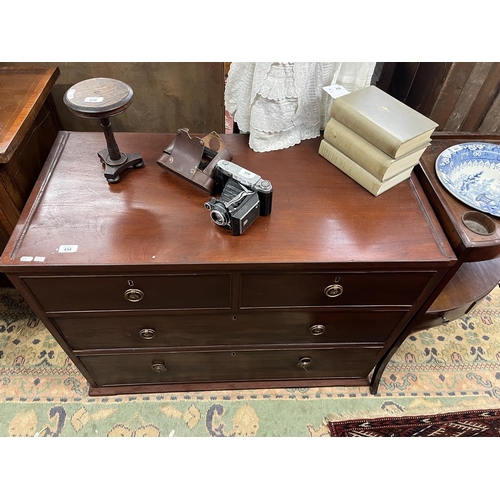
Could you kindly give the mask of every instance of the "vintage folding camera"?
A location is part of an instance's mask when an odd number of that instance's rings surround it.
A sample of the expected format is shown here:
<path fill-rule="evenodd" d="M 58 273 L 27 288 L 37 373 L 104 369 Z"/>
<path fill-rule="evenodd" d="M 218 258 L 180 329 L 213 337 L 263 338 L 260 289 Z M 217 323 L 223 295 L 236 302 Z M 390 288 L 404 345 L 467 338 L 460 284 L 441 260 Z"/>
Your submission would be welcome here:
<path fill-rule="evenodd" d="M 266 216 L 270 215 L 272 206 L 272 185 L 270 181 L 263 179 L 257 174 L 227 160 L 221 160 L 215 166 L 215 193 L 220 193 L 219 199 L 214 197 L 203 206 L 210 211 L 210 216 L 215 224 L 229 228 L 234 236 L 241 235 L 255 220 L 259 215 Z"/>

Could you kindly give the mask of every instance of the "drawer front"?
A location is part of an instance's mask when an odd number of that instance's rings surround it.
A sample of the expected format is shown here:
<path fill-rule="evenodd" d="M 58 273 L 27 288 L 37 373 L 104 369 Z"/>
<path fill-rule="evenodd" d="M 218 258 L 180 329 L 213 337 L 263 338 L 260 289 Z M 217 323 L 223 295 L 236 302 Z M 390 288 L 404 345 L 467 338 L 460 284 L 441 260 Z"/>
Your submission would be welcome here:
<path fill-rule="evenodd" d="M 291 274 L 242 274 L 242 284 L 240 302 L 241 308 L 284 307 L 317 306 L 321 307 L 354 305 L 358 306 L 397 305 L 411 306 L 434 274 L 433 272 L 424 272 L 360 273 L 313 273 Z"/>
<path fill-rule="evenodd" d="M 144 315 L 100 316 L 92 315 L 53 318 L 54 322 L 73 349 L 136 348 L 190 346 L 319 343 L 384 343 L 404 315 L 405 311 L 394 311 L 372 312 L 356 311 L 354 312 L 279 312 L 267 313 L 257 312 L 236 314 Z"/>
<path fill-rule="evenodd" d="M 230 308 L 230 274 L 208 275 L 104 276 L 84 277 L 80 276 L 64 277 L 29 277 L 23 279 L 25 283 L 41 304 L 45 311 L 51 312 L 60 311 L 104 310 L 216 308 Z"/>
<path fill-rule="evenodd" d="M 81 356 L 80 359 L 99 386 L 146 384 L 247 381 L 270 380 L 316 379 L 341 377 L 354 378 L 366 377 L 375 364 L 375 359 L 380 350 L 376 348 L 337 348 L 333 349 L 305 349 L 254 351 L 233 351 L 112 355 Z"/>

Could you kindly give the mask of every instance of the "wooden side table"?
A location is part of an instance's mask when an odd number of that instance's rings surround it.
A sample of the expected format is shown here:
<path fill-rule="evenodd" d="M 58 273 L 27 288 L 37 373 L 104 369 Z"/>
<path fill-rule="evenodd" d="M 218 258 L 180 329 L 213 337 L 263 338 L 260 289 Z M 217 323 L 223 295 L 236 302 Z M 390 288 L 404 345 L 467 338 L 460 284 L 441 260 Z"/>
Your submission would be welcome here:
<path fill-rule="evenodd" d="M 452 272 L 453 276 L 441 293 L 430 306 L 425 316 L 413 326 L 415 331 L 447 323 L 467 314 L 470 310 L 496 287 L 500 280 L 500 221 L 498 217 L 483 214 L 452 196 L 439 181 L 435 171 L 436 158 L 449 147 L 468 142 L 484 142 L 500 144 L 500 134 L 454 133 L 438 132 L 433 135 L 433 142 L 422 158 L 416 173 L 445 231 L 458 259 Z M 478 228 L 470 224 L 471 220 L 480 222 Z"/>
<path fill-rule="evenodd" d="M 0 252 L 3 250 L 15 226 L 60 128 L 59 121 L 55 108 L 51 103 L 50 92 L 60 73 L 57 67 L 0 66 Z"/>
<path fill-rule="evenodd" d="M 449 193 L 439 180 L 435 172 L 435 163 L 438 156 L 449 147 L 468 142 L 486 142 L 500 144 L 500 134 L 461 133 L 435 132 L 432 137 L 432 143 L 424 153 L 414 172 L 435 212 L 457 258 L 453 266 L 449 269 L 448 274 L 434 292 L 434 296 L 428 299 L 417 316 L 412 321 L 375 369 L 371 383 L 376 386 L 388 362 L 407 336 L 414 332 L 446 324 L 467 314 L 497 286 L 500 280 L 500 221 L 498 217 L 485 217 L 491 225 L 478 232 L 463 219 L 466 214 L 480 216 L 485 215 L 466 205 Z"/>

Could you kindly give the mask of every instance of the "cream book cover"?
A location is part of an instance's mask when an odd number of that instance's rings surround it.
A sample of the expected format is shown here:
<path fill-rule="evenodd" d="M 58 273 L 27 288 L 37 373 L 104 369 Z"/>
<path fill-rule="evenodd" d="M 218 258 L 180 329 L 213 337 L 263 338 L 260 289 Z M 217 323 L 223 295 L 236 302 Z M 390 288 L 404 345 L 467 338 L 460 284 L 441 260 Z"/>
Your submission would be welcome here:
<path fill-rule="evenodd" d="M 320 143 L 319 154 L 375 196 L 379 195 L 410 177 L 414 167 L 411 167 L 388 180 L 384 182 L 380 181 L 324 139 Z"/>
<path fill-rule="evenodd" d="M 335 119 L 330 117 L 324 131 L 324 139 L 334 146 L 373 175 L 380 181 L 384 181 L 417 164 L 420 158 L 430 143 L 430 140 L 426 139 L 423 145 L 420 145 L 415 149 L 396 159 L 388 155 Z"/>
<path fill-rule="evenodd" d="M 375 86 L 369 86 L 339 97 L 332 102 L 331 116 L 380 149 L 390 156 L 396 158 L 414 149 L 420 144 L 425 142 L 436 128 L 438 124 Z"/>

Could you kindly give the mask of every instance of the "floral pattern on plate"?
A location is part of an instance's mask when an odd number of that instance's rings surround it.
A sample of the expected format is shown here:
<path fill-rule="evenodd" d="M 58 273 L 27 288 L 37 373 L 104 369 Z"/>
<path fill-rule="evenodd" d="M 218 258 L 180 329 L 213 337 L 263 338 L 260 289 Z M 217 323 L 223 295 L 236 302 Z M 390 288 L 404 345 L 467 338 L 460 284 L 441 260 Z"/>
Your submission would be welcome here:
<path fill-rule="evenodd" d="M 500 146 L 492 143 L 471 142 L 452 146 L 441 153 L 436 160 L 436 175 L 446 189 L 459 200 L 471 207 L 495 216 L 500 216 Z"/>

